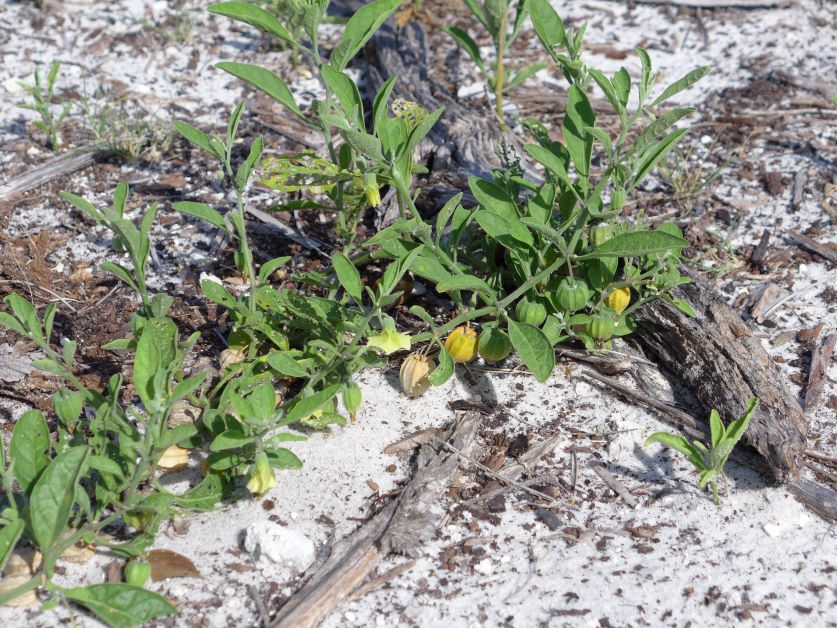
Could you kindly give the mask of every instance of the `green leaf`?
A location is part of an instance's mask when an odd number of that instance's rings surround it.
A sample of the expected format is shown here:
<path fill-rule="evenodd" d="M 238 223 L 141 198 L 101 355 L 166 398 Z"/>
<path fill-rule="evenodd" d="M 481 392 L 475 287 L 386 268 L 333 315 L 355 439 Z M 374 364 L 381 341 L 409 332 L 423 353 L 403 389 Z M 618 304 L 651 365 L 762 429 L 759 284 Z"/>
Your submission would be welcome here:
<path fill-rule="evenodd" d="M 341 284 L 346 291 L 355 301 L 359 306 L 362 302 L 363 287 L 360 274 L 352 262 L 344 254 L 338 253 L 333 256 L 332 261 L 336 275 Z"/>
<path fill-rule="evenodd" d="M 689 72 L 684 76 L 668 86 L 659 97 L 654 100 L 651 105 L 652 107 L 659 105 L 678 93 L 688 88 L 708 74 L 712 70 L 710 65 L 699 67 Z"/>
<path fill-rule="evenodd" d="M 451 197 L 439 211 L 436 218 L 435 225 L 435 237 L 434 239 L 437 246 L 439 245 L 445 229 L 453 214 L 459 205 L 464 194 L 460 192 Z"/>
<path fill-rule="evenodd" d="M 58 455 L 41 474 L 32 491 L 30 502 L 30 523 L 34 539 L 43 552 L 48 550 L 64 530 L 67 524 L 74 499 L 74 491 L 84 468 L 88 450 L 86 446 L 72 447 Z"/>
<path fill-rule="evenodd" d="M 235 178 L 237 188 L 243 190 L 248 182 L 253 171 L 260 159 L 262 155 L 264 147 L 263 137 L 259 136 L 251 144 L 247 159 L 238 167 Z"/>
<path fill-rule="evenodd" d="M 520 84 L 538 72 L 549 67 L 548 63 L 533 63 L 528 65 L 515 74 L 504 86 L 504 90 L 507 91 Z"/>
<path fill-rule="evenodd" d="M 289 424 L 307 418 L 312 414 L 334 398 L 340 388 L 340 384 L 335 384 L 325 389 L 310 396 L 301 399 L 293 405 L 286 415 L 281 424 Z"/>
<path fill-rule="evenodd" d="M 518 219 L 514 219 L 510 220 L 498 213 L 485 210 L 475 213 L 475 220 L 488 236 L 496 240 L 500 240 L 504 236 L 509 236 L 520 242 L 531 245 L 533 244 L 533 240 L 531 232 L 526 228 L 525 224 Z"/>
<path fill-rule="evenodd" d="M 107 261 L 101 263 L 102 269 L 112 274 L 125 283 L 134 290 L 138 290 L 137 286 L 129 270 L 123 266 L 119 264 Z"/>
<path fill-rule="evenodd" d="M 270 367 L 282 375 L 295 378 L 304 378 L 308 376 L 308 372 L 287 352 L 283 351 L 273 351 L 268 354 L 267 360 Z"/>
<path fill-rule="evenodd" d="M 284 256 L 272 259 L 265 263 L 260 267 L 258 276 L 260 284 L 263 282 L 269 277 L 280 267 L 282 266 L 292 259 L 291 256 Z"/>
<path fill-rule="evenodd" d="M 530 156 L 545 167 L 557 177 L 568 189 L 572 189 L 572 183 L 569 178 L 565 164 L 557 155 L 548 149 L 536 144 L 527 144 L 524 148 Z"/>
<path fill-rule="evenodd" d="M 30 334 L 37 338 L 42 338 L 42 331 L 37 312 L 32 304 L 22 297 L 15 293 L 11 293 L 3 299 L 11 308 L 16 318 L 23 323 Z"/>
<path fill-rule="evenodd" d="M 473 39 L 464 31 L 454 26 L 445 26 L 444 29 L 468 54 L 482 72 L 485 72 L 485 66 L 480 53 L 479 47 Z"/>
<path fill-rule="evenodd" d="M 740 418 L 732 422 L 727 428 L 723 443 L 728 449 L 722 460 L 723 465 L 734 447 L 743 435 L 753 417 L 755 412 L 759 405 L 759 398 L 753 397 L 748 400 L 745 414 Z"/>
<path fill-rule="evenodd" d="M 629 155 L 638 155 L 654 142 L 656 138 L 668 130 L 674 124 L 684 117 L 694 112 L 695 108 L 678 108 L 673 109 L 658 117 L 645 128 L 630 148 Z"/>
<path fill-rule="evenodd" d="M 639 256 L 668 251 L 674 249 L 683 249 L 689 247 L 689 241 L 658 230 L 656 231 L 636 231 L 618 235 L 603 243 L 588 255 L 581 256 L 577 259 L 590 259 L 604 257 L 628 257 Z"/>
<path fill-rule="evenodd" d="M 241 2 L 226 2 L 210 5 L 206 8 L 209 12 L 228 17 L 248 24 L 277 37 L 292 45 L 297 45 L 297 43 L 287 30 L 282 25 L 272 13 L 254 4 Z"/>
<path fill-rule="evenodd" d="M 378 131 L 384 121 L 387 117 L 387 104 L 398 77 L 392 76 L 383 83 L 377 92 L 373 104 L 373 130 Z"/>
<path fill-rule="evenodd" d="M 13 551 L 22 534 L 24 527 L 24 523 L 23 519 L 17 519 L 5 525 L 0 532 L 0 571 L 3 570 L 9 557 Z"/>
<path fill-rule="evenodd" d="M 555 353 L 552 345 L 541 330 L 527 323 L 522 323 L 510 320 L 508 324 L 509 337 L 513 346 L 520 356 L 523 362 L 539 382 L 545 382 L 553 371 L 555 364 Z"/>
<path fill-rule="evenodd" d="M 122 470 L 116 462 L 106 456 L 96 455 L 90 455 L 87 459 L 88 466 L 100 472 L 108 473 L 117 477 L 122 477 L 123 473 Z"/>
<path fill-rule="evenodd" d="M 569 90 L 566 112 L 563 123 L 563 131 L 566 147 L 580 176 L 585 178 L 589 176 L 589 171 L 592 154 L 592 145 L 593 137 L 584 131 L 584 127 L 595 127 L 596 117 L 585 94 L 577 85 L 573 84 Z"/>
<path fill-rule="evenodd" d="M 138 341 L 133 368 L 133 384 L 144 406 L 148 412 L 154 412 L 159 408 L 159 404 L 168 393 L 168 382 L 160 380 L 159 374 L 165 373 L 174 357 L 177 332 L 177 327 L 171 319 L 160 317 L 147 320 Z"/>
<path fill-rule="evenodd" d="M 203 203 L 187 201 L 173 203 L 172 208 L 180 212 L 202 219 L 223 230 L 228 231 L 224 218 L 220 213 Z"/>
<path fill-rule="evenodd" d="M 682 129 L 672 133 L 655 145 L 638 160 L 637 167 L 637 171 L 634 179 L 627 191 L 632 191 L 636 186 L 666 153 L 687 133 L 689 129 Z"/>
<path fill-rule="evenodd" d="M 144 624 L 155 618 L 176 614 L 177 610 L 165 597 L 144 588 L 121 583 L 102 583 L 79 588 L 61 589 L 64 596 L 85 607 L 106 623 L 114 628 L 128 628 Z"/>
<path fill-rule="evenodd" d="M 204 296 L 214 302 L 231 310 L 235 310 L 237 306 L 237 301 L 221 284 L 212 280 L 206 279 L 201 282 L 201 288 Z"/>
<path fill-rule="evenodd" d="M 440 292 L 447 292 L 455 290 L 466 290 L 479 292 L 493 299 L 494 294 L 492 290 L 485 281 L 475 276 L 469 275 L 454 275 L 443 281 L 438 283 L 436 289 Z"/>
<path fill-rule="evenodd" d="M 249 395 L 248 399 L 256 415 L 265 423 L 269 422 L 273 416 L 277 398 L 275 390 L 270 382 L 265 382 L 260 385 Z"/>
<path fill-rule="evenodd" d="M 395 9 L 401 4 L 402 0 L 378 0 L 361 6 L 350 18 L 345 27 L 341 44 L 332 52 L 330 64 L 338 70 L 344 69 L 352 58 L 356 55 Z"/>
<path fill-rule="evenodd" d="M 428 379 L 431 385 L 436 386 L 442 385 L 450 379 L 454 372 L 455 368 L 455 363 L 444 345 L 440 343 L 439 363 L 438 367 L 429 374 Z"/>
<path fill-rule="evenodd" d="M 478 203 L 484 208 L 494 210 L 503 215 L 519 215 L 515 202 L 502 188 L 490 181 L 476 177 L 470 177 L 468 181 L 470 189 Z"/>
<path fill-rule="evenodd" d="M 258 65 L 233 62 L 219 62 L 215 66 L 252 85 L 292 111 L 295 115 L 305 119 L 291 92 L 283 81 L 271 71 Z"/>
<path fill-rule="evenodd" d="M 710 413 L 710 419 L 711 441 L 713 449 L 718 447 L 724 436 L 725 432 L 725 428 L 716 409 L 713 408 Z"/>
<path fill-rule="evenodd" d="M 323 80 L 332 91 L 349 119 L 354 121 L 357 128 L 361 130 L 365 129 L 364 122 L 364 113 L 362 100 L 357 86 L 353 80 L 346 74 L 327 65 L 322 65 L 321 70 Z"/>
<path fill-rule="evenodd" d="M 438 108 L 423 118 L 410 134 L 408 141 L 404 149 L 404 154 L 412 156 L 414 150 L 430 131 L 444 112 L 444 108 Z"/>
<path fill-rule="evenodd" d="M 224 156 L 222 148 L 219 142 L 215 142 L 206 134 L 185 122 L 178 120 L 174 122 L 175 129 L 187 140 L 222 161 L 224 160 Z"/>
<path fill-rule="evenodd" d="M 91 219 L 97 222 L 102 223 L 104 219 L 101 213 L 87 200 L 79 196 L 66 192 L 62 191 L 58 193 L 62 198 L 73 205 L 77 209 Z"/>
<path fill-rule="evenodd" d="M 604 74 L 597 70 L 591 68 L 587 70 L 602 90 L 616 113 L 621 116 L 625 114 L 625 107 L 617 90 L 608 78 Z"/>
<path fill-rule="evenodd" d="M 384 158 L 381 140 L 367 133 L 350 129 L 340 129 L 341 134 L 351 146 L 363 155 L 376 162 L 383 162 Z"/>
<path fill-rule="evenodd" d="M 28 495 L 37 479 L 50 462 L 49 453 L 51 449 L 50 431 L 43 415 L 39 410 L 30 410 L 23 414 L 15 424 L 9 446 L 9 455 L 14 464 L 15 476 L 21 488 Z"/>
<path fill-rule="evenodd" d="M 9 314 L 5 312 L 0 312 L 0 325 L 12 330 L 19 334 L 26 336 L 28 332 L 24 328 L 19 321 Z"/>
<path fill-rule="evenodd" d="M 255 441 L 254 437 L 249 436 L 238 430 L 226 430 L 214 438 L 210 445 L 210 451 L 215 452 L 233 449 L 238 449 Z"/>
<path fill-rule="evenodd" d="M 683 437 L 678 435 L 662 432 L 656 432 L 647 438 L 643 446 L 646 447 L 654 442 L 658 442 L 669 448 L 675 449 L 684 455 L 688 461 L 692 463 L 697 469 L 705 469 L 706 465 L 699 451 Z"/>
<path fill-rule="evenodd" d="M 562 20 L 548 0 L 531 0 L 530 5 L 532 23 L 539 39 L 548 52 L 553 55 L 553 48 L 556 46 L 564 47 L 566 44 L 566 39 L 565 28 Z"/>
<path fill-rule="evenodd" d="M 298 469 L 303 467 L 302 461 L 293 452 L 286 448 L 277 447 L 266 451 L 268 461 L 271 467 L 279 469 Z"/>
<path fill-rule="evenodd" d="M 696 313 L 690 304 L 684 300 L 680 298 L 671 296 L 670 302 L 682 312 L 688 316 L 693 318 L 696 317 Z"/>

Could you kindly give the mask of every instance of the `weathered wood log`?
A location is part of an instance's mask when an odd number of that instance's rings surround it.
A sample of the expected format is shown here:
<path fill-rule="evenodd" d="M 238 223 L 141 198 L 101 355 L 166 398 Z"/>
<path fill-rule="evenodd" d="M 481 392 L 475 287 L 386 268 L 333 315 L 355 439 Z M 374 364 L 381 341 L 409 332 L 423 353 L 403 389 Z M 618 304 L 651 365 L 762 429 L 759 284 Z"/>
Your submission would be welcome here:
<path fill-rule="evenodd" d="M 93 145 L 73 150 L 27 170 L 28 171 L 0 185 L 0 202 L 6 201 L 17 195 L 21 194 L 47 183 L 59 177 L 87 167 L 112 155 L 113 151 L 101 145 Z"/>
<path fill-rule="evenodd" d="M 768 463 L 772 474 L 778 481 L 799 474 L 797 458 L 805 450 L 808 422 L 796 398 L 782 382 L 782 377 L 750 327 L 701 280 L 692 273 L 692 283 L 680 288 L 681 296 L 691 304 L 697 316 L 692 319 L 664 301 L 657 301 L 635 312 L 638 330 L 633 337 L 646 353 L 690 390 L 705 409 L 716 408 L 727 422 L 743 414 L 748 398 L 755 396 L 762 401 L 744 437 L 744 442 L 758 451 Z"/>
<path fill-rule="evenodd" d="M 773 477 L 779 480 L 798 473 L 796 458 L 805 447 L 807 420 L 758 340 L 738 314 L 722 303 L 712 291 L 697 280 L 683 289 L 683 294 L 699 314 L 692 320 L 662 301 L 650 304 L 639 312 L 640 331 L 635 336 L 660 365 L 683 383 L 708 410 L 714 407 L 728 420 L 739 417 L 751 395 L 760 397 L 761 405 L 744 439 L 763 456 Z M 421 183 L 423 199 L 437 207 L 455 191 L 468 190 L 468 176 L 485 176 L 497 165 L 493 145 L 503 137 L 494 129 L 496 122 L 485 112 L 475 112 L 459 104 L 434 81 L 430 81 L 428 67 L 434 67 L 427 50 L 426 35 L 421 23 L 409 23 L 400 31 L 386 24 L 372 40 L 365 52 L 369 65 L 370 87 L 374 88 L 388 76 L 399 76 L 395 93 L 429 108 L 442 104 L 448 109 L 422 149 L 430 175 Z"/>

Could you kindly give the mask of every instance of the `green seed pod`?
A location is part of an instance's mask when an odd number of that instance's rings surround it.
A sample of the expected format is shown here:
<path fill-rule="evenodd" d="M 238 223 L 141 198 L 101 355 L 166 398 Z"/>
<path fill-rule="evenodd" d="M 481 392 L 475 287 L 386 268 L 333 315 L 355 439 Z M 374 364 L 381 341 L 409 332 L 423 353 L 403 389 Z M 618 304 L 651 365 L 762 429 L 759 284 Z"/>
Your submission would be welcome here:
<path fill-rule="evenodd" d="M 349 412 L 351 420 L 354 421 L 358 410 L 362 401 L 362 393 L 360 388 L 356 382 L 349 382 L 345 387 L 342 394 L 343 403 L 347 411 Z"/>
<path fill-rule="evenodd" d="M 133 586 L 144 587 L 151 575 L 151 565 L 146 561 L 138 559 L 134 559 L 129 561 L 124 569 L 124 578 L 126 583 Z"/>
<path fill-rule="evenodd" d="M 613 237 L 613 227 L 609 225 L 598 225 L 590 228 L 590 240 L 594 247 L 598 247 Z"/>
<path fill-rule="evenodd" d="M 500 361 L 507 357 L 511 351 L 512 347 L 510 339 L 506 333 L 493 326 L 488 328 L 484 328 L 480 335 L 478 346 L 479 355 L 488 363 L 492 363 Z"/>
<path fill-rule="evenodd" d="M 608 340 L 612 337 L 615 330 L 615 323 L 613 319 L 609 317 L 605 317 L 597 316 L 592 319 L 588 326 L 588 332 L 590 336 L 596 340 Z"/>
<path fill-rule="evenodd" d="M 556 301 L 561 310 L 568 313 L 574 312 L 584 308 L 588 304 L 590 297 L 590 290 L 585 281 L 574 278 L 566 277 L 560 281 L 556 293 Z"/>
<path fill-rule="evenodd" d="M 531 301 L 525 298 L 518 300 L 515 310 L 515 314 L 518 321 L 530 324 L 534 326 L 538 326 L 542 324 L 546 318 L 547 311 L 544 305 L 536 301 Z"/>

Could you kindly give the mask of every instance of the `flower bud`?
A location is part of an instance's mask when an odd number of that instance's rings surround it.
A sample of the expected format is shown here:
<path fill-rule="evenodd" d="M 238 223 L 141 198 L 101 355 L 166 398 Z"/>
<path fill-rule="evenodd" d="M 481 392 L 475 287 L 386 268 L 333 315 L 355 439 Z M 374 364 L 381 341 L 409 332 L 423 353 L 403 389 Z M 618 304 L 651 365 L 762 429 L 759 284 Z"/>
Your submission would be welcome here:
<path fill-rule="evenodd" d="M 467 324 L 456 328 L 449 334 L 445 342 L 445 348 L 456 363 L 468 363 L 472 361 L 476 358 L 478 349 L 478 339 L 476 331 L 471 328 Z"/>
<path fill-rule="evenodd" d="M 424 393 L 430 386 L 428 376 L 436 367 L 435 363 L 428 357 L 415 353 L 408 355 L 402 364 L 399 375 L 402 389 L 409 398 L 417 397 Z"/>
<path fill-rule="evenodd" d="M 380 193 L 375 173 L 365 173 L 363 176 L 364 191 L 368 202 L 372 207 L 378 207 L 381 203 Z"/>
<path fill-rule="evenodd" d="M 274 472 L 265 453 L 260 452 L 256 454 L 255 461 L 248 475 L 248 480 L 246 484 L 247 489 L 255 496 L 260 497 L 277 485 Z"/>

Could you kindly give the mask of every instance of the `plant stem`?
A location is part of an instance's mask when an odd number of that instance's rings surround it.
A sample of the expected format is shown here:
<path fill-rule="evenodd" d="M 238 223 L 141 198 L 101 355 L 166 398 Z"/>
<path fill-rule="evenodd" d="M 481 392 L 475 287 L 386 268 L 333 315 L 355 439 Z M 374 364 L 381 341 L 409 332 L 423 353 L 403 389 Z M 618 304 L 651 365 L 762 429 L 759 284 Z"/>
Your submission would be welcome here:
<path fill-rule="evenodd" d="M 504 61 L 504 56 L 506 44 L 507 16 L 505 13 L 500 22 L 497 45 L 497 56 L 495 82 L 495 98 L 496 114 L 501 124 L 501 129 L 505 131 L 505 118 L 503 108 Z"/>

